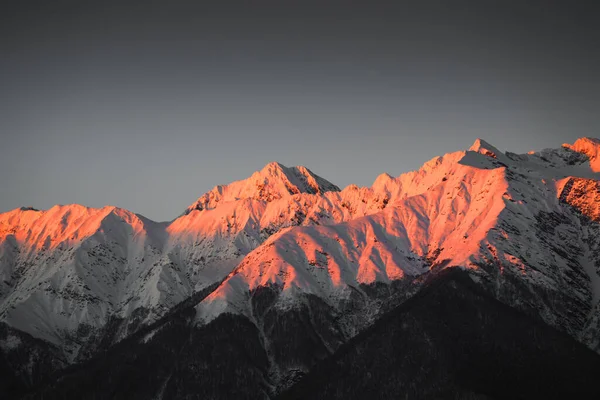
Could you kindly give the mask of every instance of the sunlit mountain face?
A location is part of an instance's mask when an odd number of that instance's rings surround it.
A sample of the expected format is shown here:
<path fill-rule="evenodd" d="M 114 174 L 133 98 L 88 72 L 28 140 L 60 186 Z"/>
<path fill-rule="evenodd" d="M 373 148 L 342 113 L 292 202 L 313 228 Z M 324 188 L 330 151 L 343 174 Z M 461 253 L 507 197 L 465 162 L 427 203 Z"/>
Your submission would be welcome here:
<path fill-rule="evenodd" d="M 600 371 L 600 176 L 598 139 L 584 138 L 558 148 L 520 154 L 502 151 L 479 138 L 469 149 L 432 158 L 419 169 L 395 177 L 381 173 L 370 187 L 339 187 L 304 166 L 288 167 L 274 161 L 245 179 L 216 187 L 198 198 L 170 222 L 155 222 L 119 207 L 90 208 L 79 205 L 58 205 L 46 211 L 23 207 L 0 215 L 0 391 L 12 398 L 365 398 L 369 393 L 380 398 L 493 398 L 598 396 L 600 387 L 593 382 Z"/>

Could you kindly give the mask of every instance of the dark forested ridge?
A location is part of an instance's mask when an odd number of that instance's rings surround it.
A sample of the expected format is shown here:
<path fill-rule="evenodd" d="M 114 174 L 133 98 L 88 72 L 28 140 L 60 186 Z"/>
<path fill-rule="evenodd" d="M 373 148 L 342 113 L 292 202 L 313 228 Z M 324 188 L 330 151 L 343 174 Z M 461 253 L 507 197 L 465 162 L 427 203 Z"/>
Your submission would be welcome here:
<path fill-rule="evenodd" d="M 277 399 L 336 399 L 395 398 L 424 399 L 434 398 L 471 399 L 558 399 L 575 398 L 600 399 L 600 386 L 596 383 L 600 372 L 600 356 L 566 335 L 503 304 L 483 293 L 463 271 L 453 270 L 444 274 L 413 298 L 389 313 L 368 329 L 345 345 L 335 354 L 314 367 L 307 376 Z"/>
<path fill-rule="evenodd" d="M 84 363 L 71 367 L 47 379 L 25 395 L 14 393 L 14 398 L 41 399 L 277 399 L 452 398 L 467 399 L 600 398 L 600 386 L 595 382 L 600 373 L 600 356 L 566 335 L 490 297 L 463 270 L 444 270 L 429 281 L 420 292 L 379 319 L 375 324 L 344 344 L 331 324 L 327 308 L 318 304 L 282 314 L 273 314 L 268 306 L 276 299 L 277 292 L 266 289 L 255 294 L 254 313 L 260 322 L 259 326 L 244 317 L 224 313 L 207 325 L 195 326 L 193 304 L 183 307 L 156 326 L 122 342 Z M 273 377 L 274 363 L 279 371 L 294 371 L 294 366 L 299 366 L 298 375 Z M 296 381 L 290 389 L 277 395 L 278 390 Z M 3 372 L 10 372 L 9 366 L 1 365 Z M 336 352 L 330 353 L 333 345 L 338 345 Z"/>

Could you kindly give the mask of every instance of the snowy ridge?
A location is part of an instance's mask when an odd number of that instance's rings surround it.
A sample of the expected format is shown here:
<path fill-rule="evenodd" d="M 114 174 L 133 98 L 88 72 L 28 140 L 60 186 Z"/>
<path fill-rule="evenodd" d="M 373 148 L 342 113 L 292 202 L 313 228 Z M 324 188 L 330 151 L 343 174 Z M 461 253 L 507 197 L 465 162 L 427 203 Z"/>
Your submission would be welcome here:
<path fill-rule="evenodd" d="M 259 287 L 273 285 L 282 289 L 281 303 L 298 292 L 315 294 L 327 300 L 334 307 L 361 284 L 390 281 L 451 267 L 462 267 L 472 271 L 473 278 L 495 292 L 499 299 L 528 312 L 536 312 L 549 323 L 576 336 L 582 333 L 597 302 L 596 288 L 599 274 L 588 267 L 590 261 L 600 265 L 597 249 L 598 236 L 588 235 L 581 239 L 583 227 L 579 212 L 597 218 L 597 197 L 587 194 L 589 187 L 582 189 L 584 196 L 564 195 L 564 183 L 576 179 L 596 188 L 597 177 L 589 149 L 567 147 L 523 155 L 502 152 L 482 140 L 477 140 L 469 151 L 453 153 L 432 159 L 419 170 L 393 178 L 386 174 L 379 177 L 367 193 L 387 200 L 382 211 L 364 212 L 364 216 L 326 226 L 295 227 L 279 233 L 248 255 L 226 281 L 197 307 L 198 320 L 204 324 L 223 312 L 247 313 L 249 293 Z M 531 298 L 523 298 L 514 285 L 517 280 L 528 286 Z M 355 202 L 349 202 L 348 208 L 362 208 Z"/>
<path fill-rule="evenodd" d="M 282 227 L 301 224 L 306 219 L 301 207 L 307 207 L 307 200 L 302 198 L 304 191 L 312 204 L 319 192 L 339 189 L 303 167 L 287 168 L 277 163 L 271 163 L 247 180 L 234 183 L 233 187 L 250 188 L 259 175 L 270 189 L 271 197 L 265 198 L 252 195 L 237 201 L 221 201 L 218 208 L 190 212 L 169 223 L 156 223 L 140 216 L 112 206 L 96 209 L 76 205 L 56 206 L 46 211 L 19 209 L 0 215 L 0 319 L 11 326 L 34 336 L 64 347 L 66 360 L 76 360 L 84 343 L 101 339 L 102 330 L 113 317 L 126 320 L 114 339 L 122 339 L 141 325 L 152 322 L 197 291 L 221 280 L 238 264 L 242 257 Z M 285 191 L 273 197 L 273 192 L 284 187 Z M 240 196 L 241 191 L 224 191 Z M 340 218 L 347 217 L 347 213 L 340 213 Z"/>
<path fill-rule="evenodd" d="M 288 168 L 277 162 L 271 162 L 260 171 L 255 172 L 250 178 L 227 185 L 219 185 L 201 197 L 187 209 L 186 213 L 196 210 L 215 209 L 219 203 L 247 199 L 252 199 L 268 201 L 280 199 L 295 194 L 303 193 L 314 194 L 321 194 L 328 191 L 340 191 L 338 187 L 313 173 L 305 167 L 299 166 Z"/>
<path fill-rule="evenodd" d="M 538 313 L 547 322 L 564 330 L 593 347 L 600 344 L 599 268 L 600 256 L 597 154 L 600 148 L 599 140 L 583 138 L 571 145 L 524 154 L 504 153 L 479 138 L 468 150 L 433 158 L 417 170 L 394 177 L 382 173 L 370 187 L 348 186 L 342 190 L 304 167 L 289 168 L 273 162 L 247 179 L 216 187 L 199 198 L 178 218 L 169 223 L 157 223 L 117 207 L 94 209 L 76 205 L 56 206 L 46 211 L 18 209 L 0 215 L 0 322 L 62 347 L 68 361 L 86 358 L 110 321 L 122 321 L 113 340 L 117 341 L 153 321 L 196 292 L 224 279 L 223 283 L 197 307 L 197 323 L 206 323 L 225 311 L 250 316 L 249 293 L 264 285 L 280 288 L 279 303 L 282 307 L 293 303 L 303 292 L 318 296 L 334 308 L 366 284 L 391 282 L 433 273 L 447 267 L 467 268 L 474 278 L 503 301 L 525 311 Z"/>
<path fill-rule="evenodd" d="M 468 256 L 479 249 L 478 242 L 484 239 L 489 229 L 493 226 L 504 204 L 502 195 L 506 190 L 504 175 L 500 169 L 474 168 L 472 163 L 483 167 L 494 167 L 487 157 L 473 152 L 457 152 L 431 160 L 420 170 L 394 178 L 384 175 L 380 176 L 365 197 L 385 200 L 378 209 L 364 208 L 364 198 L 347 198 L 346 209 L 363 211 L 347 222 L 332 225 L 291 228 L 272 237 L 263 245 L 248 255 L 228 280 L 199 306 L 198 311 L 200 319 L 207 321 L 227 309 L 228 295 L 235 299 L 246 298 L 234 292 L 233 287 L 253 290 L 260 286 L 275 285 L 283 287 L 285 293 L 303 292 L 317 294 L 333 302 L 351 287 L 356 289 L 360 283 L 387 282 L 401 278 L 406 274 L 413 276 L 427 272 L 435 262 L 457 265 L 468 263 Z M 246 306 L 232 304 L 232 310 L 245 310 Z"/>

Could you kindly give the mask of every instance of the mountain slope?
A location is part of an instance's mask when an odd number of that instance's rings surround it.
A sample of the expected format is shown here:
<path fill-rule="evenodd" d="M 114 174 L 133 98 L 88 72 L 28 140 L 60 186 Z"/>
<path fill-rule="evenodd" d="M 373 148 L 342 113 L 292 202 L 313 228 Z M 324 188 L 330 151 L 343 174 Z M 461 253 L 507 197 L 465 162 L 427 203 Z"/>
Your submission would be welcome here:
<path fill-rule="evenodd" d="M 135 352 L 155 350 L 178 370 L 176 354 L 187 351 L 216 362 L 200 343 L 205 340 L 218 347 L 218 334 L 242 329 L 255 338 L 250 351 L 265 362 L 249 362 L 248 384 L 268 397 L 288 387 L 357 334 L 376 322 L 382 315 L 418 293 L 425 282 L 450 269 L 462 269 L 488 295 L 600 351 L 600 272 L 599 173 L 595 166 L 600 141 L 583 137 L 571 145 L 524 154 L 505 153 L 479 138 L 469 149 L 433 158 L 417 170 L 395 177 L 382 173 L 370 187 L 349 186 L 342 190 L 305 168 L 271 163 L 245 180 L 214 188 L 194 202 L 181 216 L 168 223 L 157 223 L 117 207 L 93 209 L 75 205 L 57 206 L 47 211 L 21 209 L 0 215 L 0 325 L 0 349 L 9 366 L 36 360 L 34 353 L 19 355 L 30 336 L 47 344 L 42 359 L 57 359 L 50 370 L 92 359 L 162 322 L 175 310 L 188 310 L 173 331 L 156 329 L 155 337 L 192 337 L 192 348 L 160 343 L 150 337 L 131 345 Z M 48 375 L 21 368 L 17 379 L 30 385 Z M 155 378 L 165 390 L 178 392 L 172 373 Z M 214 349 L 231 355 L 243 350 L 244 342 L 228 349 Z M 196 385 L 195 376 L 186 375 L 190 382 L 175 380 L 180 386 Z M 148 362 L 132 352 L 131 359 Z M 219 375 L 214 382 L 229 382 Z"/>
<path fill-rule="evenodd" d="M 94 209 L 76 205 L 56 206 L 47 211 L 20 208 L 0 216 L 0 319 L 9 326 L 47 341 L 63 349 L 66 362 L 83 359 L 94 353 L 100 342 L 116 342 L 155 320 L 196 292 L 220 280 L 233 269 L 242 256 L 256 247 L 271 234 L 287 224 L 298 224 L 292 193 L 320 193 L 338 188 L 303 167 L 288 168 L 272 162 L 248 179 L 218 189 L 239 196 L 243 193 L 251 197 L 252 183 L 261 177 L 271 196 L 281 199 L 277 217 L 286 209 L 290 218 L 262 217 L 269 200 L 258 196 L 265 188 L 255 188 L 256 199 L 250 198 L 228 204 L 226 195 L 218 210 L 195 211 L 168 223 L 157 223 L 125 210 L 112 207 Z M 258 229 L 236 228 L 243 224 L 251 224 Z M 264 226 L 261 232 L 256 221 L 262 218 Z M 223 223 L 232 209 L 234 217 Z"/>
<path fill-rule="evenodd" d="M 371 327 L 334 351 L 329 352 L 318 339 L 328 332 L 307 312 L 277 314 L 277 334 L 269 334 L 270 339 L 285 343 L 276 355 L 291 365 L 306 362 L 312 356 L 311 370 L 303 379 L 301 374 L 289 377 L 292 387 L 277 398 L 395 398 L 407 396 L 411 398 L 595 398 L 600 390 L 594 382 L 600 368 L 600 357 L 568 336 L 499 302 L 490 296 L 463 271 L 451 269 L 431 277 L 419 293 L 384 315 Z M 259 399 L 273 398 L 277 390 L 271 373 L 273 352 L 264 348 L 264 336 L 256 325 L 242 316 L 224 313 L 205 325 L 194 324 L 194 308 L 182 309 L 151 330 L 127 339 L 104 354 L 76 367 L 71 367 L 38 387 L 25 398 L 87 398 L 144 399 L 148 398 Z M 264 315 L 257 297 L 269 297 L 267 293 L 254 294 L 253 306 L 257 314 Z M 303 321 L 301 330 L 293 321 Z"/>
<path fill-rule="evenodd" d="M 594 383 L 600 371 L 600 357 L 565 335 L 506 306 L 482 292 L 464 272 L 453 271 L 440 277 L 407 302 L 383 317 L 370 328 L 344 346 L 334 355 L 316 366 L 305 378 L 278 398 L 282 399 L 445 398 L 465 399 L 596 398 L 600 395 L 600 388 Z"/>
<path fill-rule="evenodd" d="M 137 302 L 161 302 L 160 295 L 151 289 L 142 278 L 153 255 L 158 253 L 163 227 L 158 224 L 121 209 L 110 207 L 95 209 L 74 205 L 54 207 L 48 211 L 18 210 L 0 216 L 0 232 L 3 252 L 2 263 L 3 287 L 0 308 L 0 318 L 10 326 L 59 346 L 64 346 L 66 359 L 71 359 L 76 356 L 83 343 L 96 333 L 90 329 L 106 323 L 112 314 L 122 315 Z M 127 294 L 137 293 L 147 298 L 130 298 Z M 133 261 L 147 259 L 146 263 Z"/>
<path fill-rule="evenodd" d="M 281 291 L 278 301 L 283 309 L 301 293 L 315 294 L 336 309 L 358 290 L 359 285 L 410 278 L 441 268 L 460 267 L 468 269 L 476 280 L 499 299 L 532 315 L 538 315 L 548 323 L 577 337 L 581 335 L 597 302 L 595 283 L 599 272 L 587 266 L 598 262 L 596 223 L 583 221 L 581 209 L 596 211 L 595 198 L 565 194 L 565 182 L 587 180 L 598 175 L 589 167 L 588 156 L 566 148 L 525 155 L 505 154 L 479 139 L 468 151 L 448 154 L 428 162 L 418 171 L 395 178 L 381 178 L 370 190 L 373 196 L 386 196 L 385 208 L 339 223 L 331 223 L 326 226 L 293 227 L 279 232 L 247 256 L 221 286 L 197 307 L 197 320 L 202 324 L 224 312 L 235 312 L 251 318 L 250 293 L 262 286 L 277 286 Z M 360 208 L 359 204 L 348 202 L 347 208 Z"/>

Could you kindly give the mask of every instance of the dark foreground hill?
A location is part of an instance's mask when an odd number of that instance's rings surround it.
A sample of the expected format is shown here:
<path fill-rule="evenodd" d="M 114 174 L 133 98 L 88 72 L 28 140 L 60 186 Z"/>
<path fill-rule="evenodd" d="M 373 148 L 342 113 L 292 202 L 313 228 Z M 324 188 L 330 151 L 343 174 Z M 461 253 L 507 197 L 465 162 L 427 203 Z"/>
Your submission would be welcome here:
<path fill-rule="evenodd" d="M 331 356 L 313 366 L 305 377 L 277 399 L 365 399 L 370 398 L 447 399 L 531 399 L 600 398 L 600 386 L 596 383 L 600 372 L 600 356 L 566 335 L 497 301 L 481 290 L 464 271 L 453 269 L 440 273 L 416 295 L 378 320 L 373 326 L 342 346 Z M 187 307 L 167 318 L 151 337 L 140 335 L 119 345 L 83 364 L 69 368 L 26 395 L 30 399 L 265 399 L 275 397 L 269 375 L 269 360 L 263 346 L 261 335 L 251 322 L 242 317 L 225 314 L 206 326 L 197 327 L 189 323 L 193 318 L 193 307 Z M 291 343 L 308 344 L 310 337 L 289 338 Z M 297 349 L 288 349 L 295 359 L 302 360 L 302 353 Z"/>
<path fill-rule="evenodd" d="M 596 383 L 600 372 L 600 357 L 568 336 L 513 309 L 486 295 L 461 271 L 451 271 L 410 300 L 388 314 L 373 326 L 345 345 L 331 357 L 314 367 L 306 377 L 278 399 L 435 399 L 600 399 L 600 386 Z"/>

